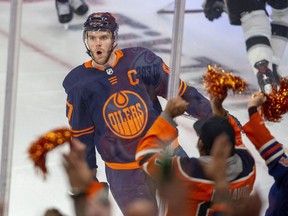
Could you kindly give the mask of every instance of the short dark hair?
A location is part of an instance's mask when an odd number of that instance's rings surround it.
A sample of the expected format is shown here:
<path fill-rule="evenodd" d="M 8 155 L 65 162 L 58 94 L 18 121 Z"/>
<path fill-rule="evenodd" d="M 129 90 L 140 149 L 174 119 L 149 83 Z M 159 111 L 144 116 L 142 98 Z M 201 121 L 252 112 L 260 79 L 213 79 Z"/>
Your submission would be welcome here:
<path fill-rule="evenodd" d="M 227 134 L 233 146 L 231 154 L 233 155 L 236 141 L 235 138 L 235 132 L 233 127 L 229 122 L 227 118 L 226 118 L 214 116 L 207 119 L 202 119 L 198 120 L 194 123 L 193 127 L 199 137 L 202 141 L 204 145 L 204 148 L 207 154 L 210 155 L 210 152 L 212 148 L 214 141 L 218 136 L 224 133 Z"/>

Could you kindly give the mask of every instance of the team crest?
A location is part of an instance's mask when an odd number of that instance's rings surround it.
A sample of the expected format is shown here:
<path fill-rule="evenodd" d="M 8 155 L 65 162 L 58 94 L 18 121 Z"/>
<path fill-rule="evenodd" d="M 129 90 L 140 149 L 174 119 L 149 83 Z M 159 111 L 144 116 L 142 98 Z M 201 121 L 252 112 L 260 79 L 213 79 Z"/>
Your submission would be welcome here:
<path fill-rule="evenodd" d="M 122 91 L 113 94 L 106 102 L 103 108 L 103 116 L 106 124 L 113 133 L 117 136 L 122 138 L 129 139 L 139 136 L 143 131 L 147 123 L 148 117 L 148 110 L 146 104 L 140 96 L 134 92 L 128 91 Z"/>

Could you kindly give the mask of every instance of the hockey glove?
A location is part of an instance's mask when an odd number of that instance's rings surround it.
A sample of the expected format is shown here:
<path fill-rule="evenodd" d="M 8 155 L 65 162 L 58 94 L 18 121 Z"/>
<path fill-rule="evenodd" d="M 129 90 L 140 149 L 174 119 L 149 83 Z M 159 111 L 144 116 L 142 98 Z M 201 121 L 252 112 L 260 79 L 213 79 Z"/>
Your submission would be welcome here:
<path fill-rule="evenodd" d="M 215 19 L 219 18 L 224 10 L 224 4 L 223 0 L 206 0 L 203 5 L 205 17 L 209 20 L 212 21 Z"/>

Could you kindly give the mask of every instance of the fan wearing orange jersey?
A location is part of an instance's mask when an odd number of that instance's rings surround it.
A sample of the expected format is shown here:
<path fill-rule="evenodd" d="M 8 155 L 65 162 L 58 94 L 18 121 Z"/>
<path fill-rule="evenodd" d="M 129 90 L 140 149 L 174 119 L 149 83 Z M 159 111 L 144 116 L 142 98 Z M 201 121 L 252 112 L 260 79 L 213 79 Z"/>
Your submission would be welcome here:
<path fill-rule="evenodd" d="M 142 168 L 147 173 L 159 182 L 168 177 L 167 173 L 170 173 L 170 177 L 173 181 L 174 191 L 171 193 L 175 195 L 170 203 L 171 196 L 166 190 L 164 194 L 168 194 L 168 208 L 167 215 L 173 215 L 181 209 L 181 215 L 206 215 L 213 214 L 214 208 L 212 209 L 215 190 L 215 182 L 204 173 L 203 166 L 212 162 L 212 158 L 210 154 L 215 140 L 220 136 L 225 135 L 231 148 L 229 155 L 226 161 L 227 167 L 227 171 L 226 178 L 229 183 L 229 195 L 230 199 L 236 202 L 248 197 L 252 191 L 255 180 L 255 162 L 252 156 L 239 138 L 239 131 L 238 124 L 235 123 L 235 119 L 225 112 L 222 106 L 222 102 L 215 98 L 210 100 L 212 109 L 215 115 L 205 120 L 199 120 L 193 125 L 199 136 L 197 147 L 199 151 L 200 157 L 184 157 L 176 156 L 170 157 L 162 153 L 163 149 L 172 143 L 178 136 L 177 125 L 173 118 L 182 114 L 187 109 L 187 102 L 180 97 L 169 100 L 164 110 L 151 127 L 139 144 L 136 153 L 136 160 Z M 182 202 L 177 202 L 176 211 L 173 202 L 178 200 L 182 200 Z M 177 190 L 185 191 L 185 193 L 177 193 Z M 234 124 L 229 123 L 234 121 Z"/>

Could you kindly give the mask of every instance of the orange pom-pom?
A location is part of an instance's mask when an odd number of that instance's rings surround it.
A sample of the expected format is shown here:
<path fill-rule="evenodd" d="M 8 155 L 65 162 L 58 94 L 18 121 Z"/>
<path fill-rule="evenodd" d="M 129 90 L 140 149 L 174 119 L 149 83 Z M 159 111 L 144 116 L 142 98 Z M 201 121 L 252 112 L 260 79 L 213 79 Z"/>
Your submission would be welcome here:
<path fill-rule="evenodd" d="M 203 75 L 204 81 L 204 85 L 208 93 L 212 95 L 221 99 L 225 98 L 227 94 L 228 90 L 232 90 L 234 94 L 235 93 L 241 94 L 242 93 L 246 90 L 248 86 L 246 82 L 242 79 L 239 77 L 227 72 L 223 69 L 218 69 L 210 65 L 209 64 L 207 69 L 208 69 L 207 73 Z"/>
<path fill-rule="evenodd" d="M 265 103 L 262 106 L 262 114 L 265 120 L 273 122 L 280 122 L 282 119 L 284 114 L 288 112 L 288 79 L 283 77 L 280 82 L 280 87 L 279 91 L 272 93 L 273 94 L 266 95 L 267 99 Z"/>
<path fill-rule="evenodd" d="M 36 168 L 41 170 L 44 176 L 44 178 L 47 173 L 46 160 L 46 154 L 57 147 L 65 143 L 70 141 L 72 134 L 71 130 L 67 128 L 60 128 L 48 132 L 46 133 L 31 144 L 28 150 L 29 156 L 29 158 L 33 161 Z"/>

